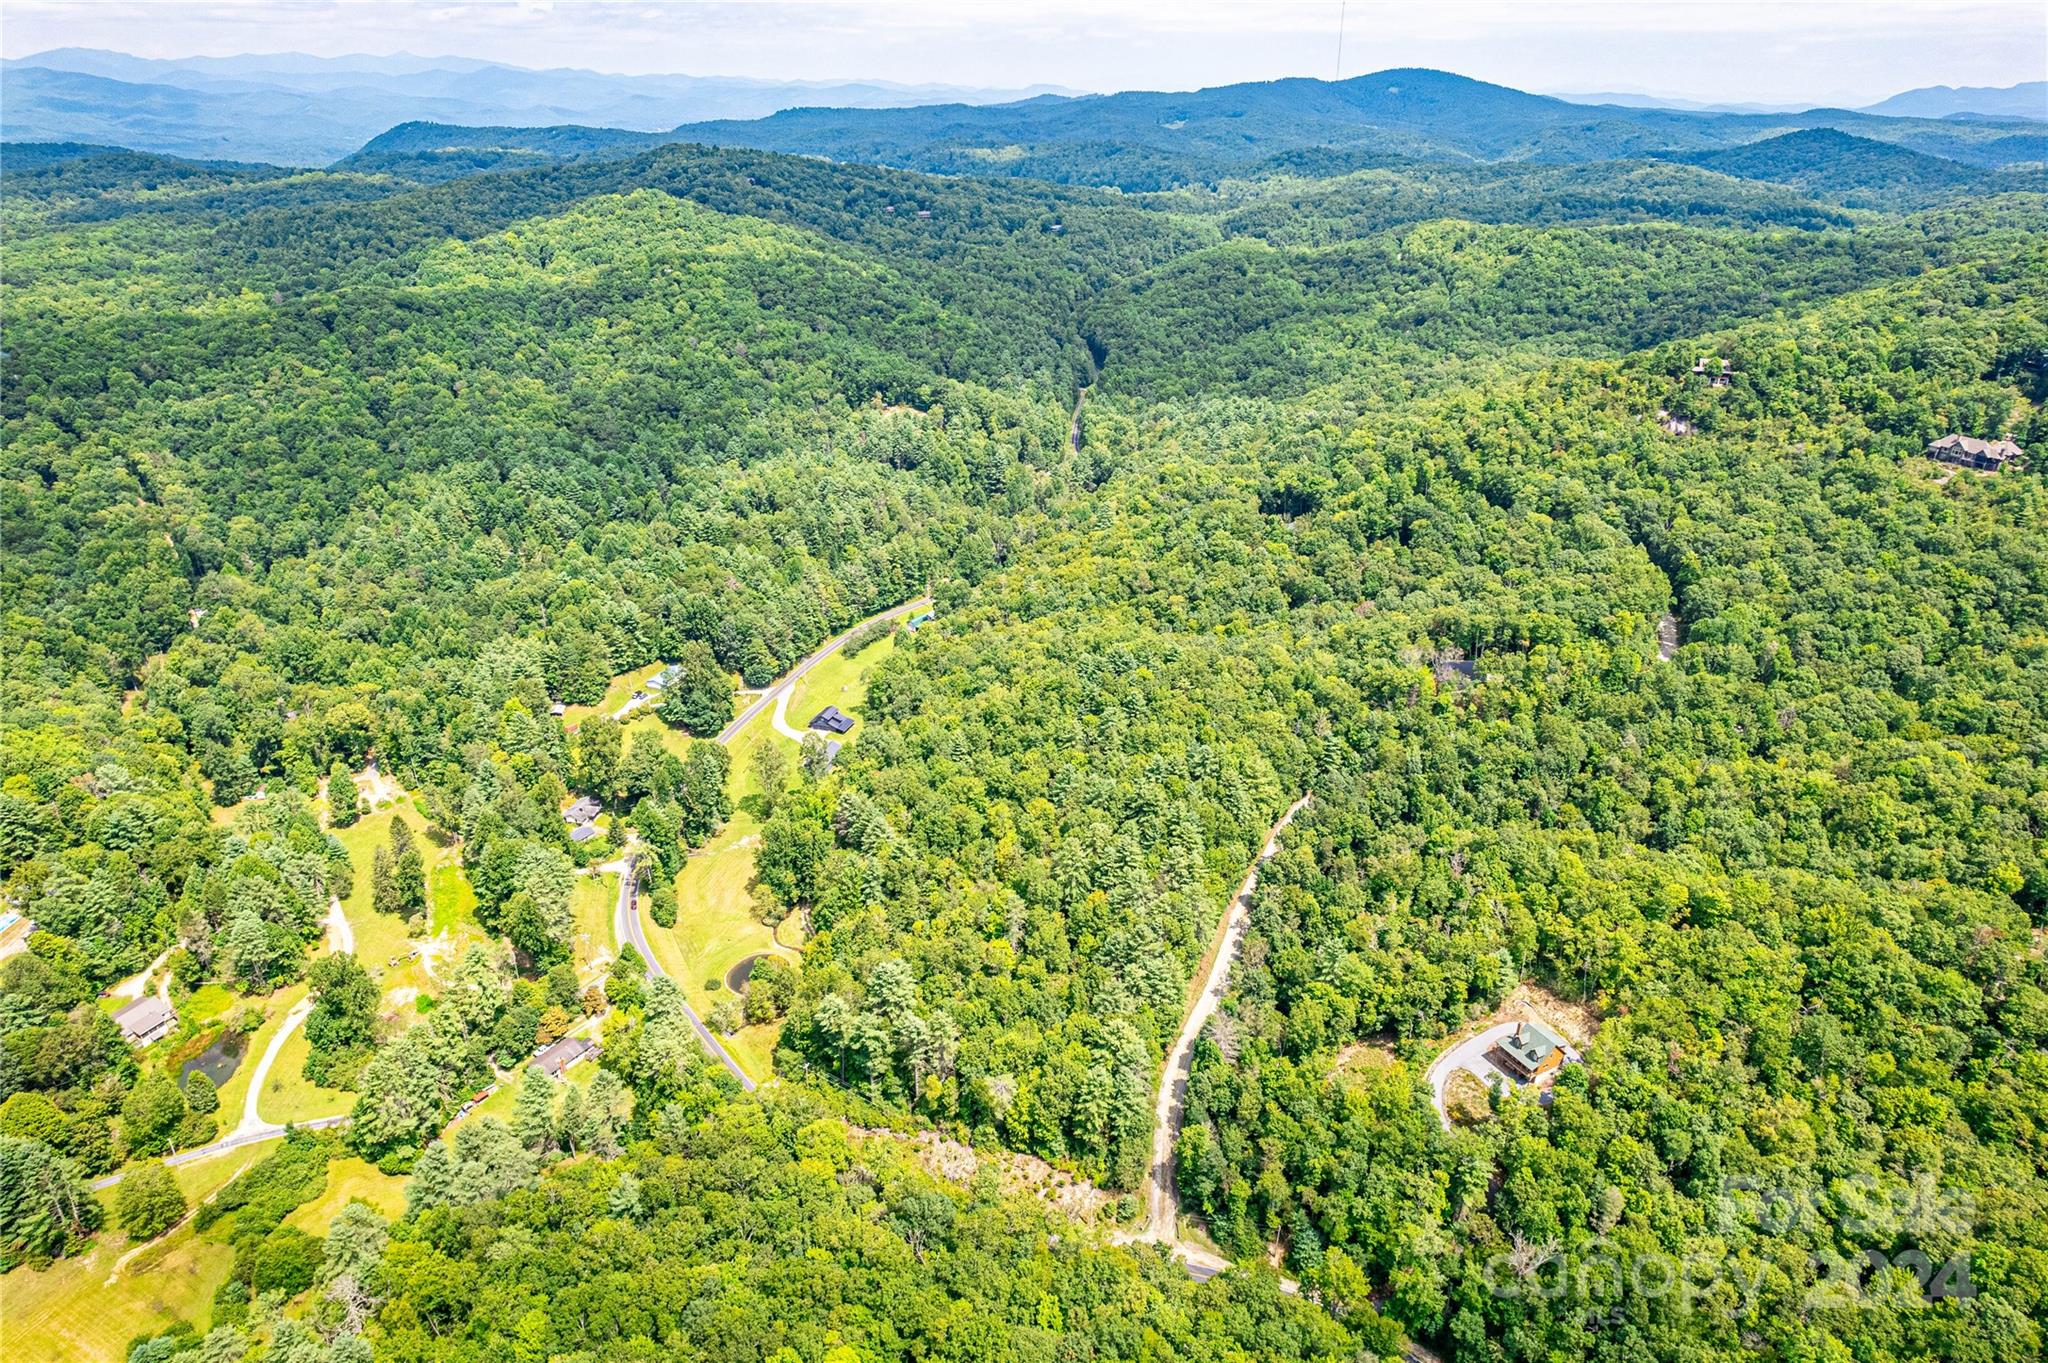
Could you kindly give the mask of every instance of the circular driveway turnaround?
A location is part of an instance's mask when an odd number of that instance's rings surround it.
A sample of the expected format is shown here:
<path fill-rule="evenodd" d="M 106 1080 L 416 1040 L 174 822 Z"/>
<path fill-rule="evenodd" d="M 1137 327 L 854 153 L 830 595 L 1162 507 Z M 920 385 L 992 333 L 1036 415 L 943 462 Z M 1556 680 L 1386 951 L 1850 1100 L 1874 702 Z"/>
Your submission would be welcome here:
<path fill-rule="evenodd" d="M 1485 1087 L 1492 1087 L 1496 1081 L 1506 1089 L 1540 1087 L 1517 1079 L 1487 1058 L 1487 1052 L 1522 1025 L 1523 1019 L 1512 1019 L 1490 1026 L 1447 1049 L 1431 1066 L 1426 1077 L 1432 1092 L 1432 1102 L 1440 1121 L 1448 1129 L 1451 1124 L 1446 1107 L 1446 1090 L 1452 1076 L 1460 1072 L 1470 1073 Z M 1557 1036 L 1567 1064 L 1579 1063 L 1581 1053 L 1552 1028 L 1542 1024 Z"/>

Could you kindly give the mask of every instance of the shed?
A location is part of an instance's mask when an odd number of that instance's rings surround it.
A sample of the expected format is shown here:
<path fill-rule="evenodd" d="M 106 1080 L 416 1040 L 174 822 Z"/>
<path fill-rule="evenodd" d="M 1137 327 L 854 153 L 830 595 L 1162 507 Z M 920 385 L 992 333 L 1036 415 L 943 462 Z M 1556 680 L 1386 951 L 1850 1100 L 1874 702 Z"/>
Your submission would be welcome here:
<path fill-rule="evenodd" d="M 550 715 L 556 717 L 561 717 L 566 715 L 566 703 L 559 701 L 555 701 L 550 704 L 549 711 Z"/>
<path fill-rule="evenodd" d="M 828 705 L 809 720 L 807 728 L 818 731 L 843 734 L 849 732 L 854 725 L 854 720 L 842 712 L 835 706 Z"/>
<path fill-rule="evenodd" d="M 571 842 L 580 844 L 587 842 L 599 836 L 602 831 L 595 823 L 584 823 L 573 829 L 570 834 Z"/>
<path fill-rule="evenodd" d="M 597 800 L 589 796 L 581 796 L 564 811 L 563 816 L 566 822 L 573 826 L 585 825 L 599 813 L 602 807 Z"/>
<path fill-rule="evenodd" d="M 113 1015 L 113 1019 L 120 1028 L 124 1039 L 132 1046 L 145 1046 L 163 1037 L 171 1031 L 177 1021 L 175 1011 L 157 995 L 148 995 L 120 1009 Z"/>
<path fill-rule="evenodd" d="M 599 1049 L 596 1044 L 583 1037 L 565 1037 L 538 1051 L 531 1064 L 552 1078 L 559 1079 L 570 1066 L 596 1055 Z"/>
<path fill-rule="evenodd" d="M 828 740 L 824 747 L 824 761 L 825 769 L 829 772 L 843 746 L 839 740 Z"/>

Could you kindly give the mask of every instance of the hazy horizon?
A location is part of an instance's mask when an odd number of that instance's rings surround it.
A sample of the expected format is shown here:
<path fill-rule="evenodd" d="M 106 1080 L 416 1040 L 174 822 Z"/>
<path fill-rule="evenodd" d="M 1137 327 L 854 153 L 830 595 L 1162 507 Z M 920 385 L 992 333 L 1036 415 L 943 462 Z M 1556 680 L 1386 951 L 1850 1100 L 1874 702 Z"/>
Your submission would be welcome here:
<path fill-rule="evenodd" d="M 1077 91 L 1176 90 L 1297 76 L 1346 77 L 1393 67 L 1429 67 L 1544 94 L 1615 93 L 1699 102 L 1861 107 L 1925 85 L 2000 86 L 2048 78 L 2048 23 L 2038 5 L 1982 0 L 1866 4 L 1852 11 L 1830 4 L 1625 5 L 1582 2 L 1542 6 L 1471 0 L 1421 8 L 1306 0 L 1248 9 L 1202 3 L 1166 10 L 1129 0 L 958 8 L 930 0 L 672 4 L 479 0 L 413 4 L 395 0 L 156 4 L 13 0 L 0 52 L 17 59 L 62 47 L 100 48 L 151 59 L 240 56 L 397 57 L 486 61 L 543 70 L 821 82 L 864 81 L 1003 89 L 1055 86 Z"/>

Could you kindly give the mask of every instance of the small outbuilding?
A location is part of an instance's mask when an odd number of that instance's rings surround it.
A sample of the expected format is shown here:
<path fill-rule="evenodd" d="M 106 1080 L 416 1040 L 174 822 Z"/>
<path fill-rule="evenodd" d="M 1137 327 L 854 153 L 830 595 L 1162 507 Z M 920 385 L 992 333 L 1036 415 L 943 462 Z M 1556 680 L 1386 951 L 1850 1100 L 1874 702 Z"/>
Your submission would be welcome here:
<path fill-rule="evenodd" d="M 538 1051 L 531 1064 L 553 1079 L 560 1079 L 569 1067 L 596 1055 L 600 1049 L 596 1044 L 584 1037 L 565 1037 Z"/>
<path fill-rule="evenodd" d="M 565 716 L 567 707 L 565 703 L 561 701 L 555 701 L 550 704 L 549 711 L 550 715 L 556 717 L 561 717 Z"/>
<path fill-rule="evenodd" d="M 814 716 L 808 723 L 808 728 L 822 732 L 843 734 L 849 732 L 854 725 L 854 720 L 842 712 L 835 706 L 828 705 Z"/>
<path fill-rule="evenodd" d="M 601 834 L 602 830 L 593 822 L 580 825 L 573 829 L 570 834 L 570 840 L 574 843 L 580 844 L 593 840 Z"/>
<path fill-rule="evenodd" d="M 678 664 L 672 664 L 664 667 L 646 681 L 645 685 L 648 690 L 661 691 L 673 686 L 681 677 L 683 668 Z"/>
<path fill-rule="evenodd" d="M 157 995 L 148 995 L 116 1011 L 113 1017 L 126 1042 L 132 1046 L 146 1046 L 162 1038 L 174 1028 L 177 1020 L 174 1010 Z"/>
<path fill-rule="evenodd" d="M 591 796 L 581 796 L 562 813 L 565 821 L 573 827 L 579 827 L 587 824 L 601 812 L 601 804 Z"/>

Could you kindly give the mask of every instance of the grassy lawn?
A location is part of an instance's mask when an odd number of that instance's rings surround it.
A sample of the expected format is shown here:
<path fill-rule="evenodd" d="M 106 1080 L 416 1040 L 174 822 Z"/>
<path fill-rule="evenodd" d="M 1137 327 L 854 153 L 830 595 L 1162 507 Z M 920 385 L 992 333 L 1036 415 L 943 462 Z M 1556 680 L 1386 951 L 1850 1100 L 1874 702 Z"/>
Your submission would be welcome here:
<path fill-rule="evenodd" d="M 658 674 L 665 664 L 661 662 L 653 662 L 631 669 L 612 678 L 602 699 L 595 705 L 568 705 L 562 718 L 565 726 L 573 727 L 592 715 L 614 713 L 629 700 L 635 690 L 643 689 L 646 680 Z"/>
<path fill-rule="evenodd" d="M 894 653 L 900 631 L 883 640 L 872 644 L 855 657 L 849 657 L 842 651 L 825 660 L 798 681 L 787 707 L 787 718 L 792 727 L 801 729 L 809 719 L 826 705 L 834 705 L 857 718 L 867 693 L 867 677 L 874 668 Z"/>
<path fill-rule="evenodd" d="M 215 983 L 203 985 L 178 1004 L 178 1012 L 183 1019 L 200 1027 L 231 1014 L 238 1001 L 237 996 L 224 985 Z"/>
<path fill-rule="evenodd" d="M 297 1209 L 286 1218 L 285 1224 L 315 1235 L 324 1235 L 331 1223 L 351 1201 L 360 1200 L 368 1204 L 383 1218 L 390 1221 L 404 1211 L 404 1177 L 385 1174 L 367 1162 L 355 1157 L 333 1159 L 329 1164 L 326 1188 L 319 1197 Z"/>
<path fill-rule="evenodd" d="M 303 1068 L 311 1047 L 303 1023 L 285 1043 L 267 1079 L 265 1092 L 260 1101 L 260 1114 L 267 1122 L 296 1123 L 347 1112 L 352 1108 L 356 1096 L 352 1091 L 321 1087 L 303 1077 Z"/>
<path fill-rule="evenodd" d="M 113 1286 L 105 1282 L 115 1263 L 133 1247 L 118 1229 L 103 1230 L 91 1252 L 57 1263 L 43 1273 L 19 1268 L 3 1278 L 5 1307 L 0 1314 L 0 1355 L 13 1363 L 75 1363 L 79 1360 L 122 1359 L 132 1337 L 162 1329 L 183 1318 L 203 1327 L 210 1321 L 212 1296 L 233 1270 L 234 1252 L 227 1244 L 197 1238 L 189 1221 L 153 1243 L 125 1265 Z M 256 1146 L 174 1170 L 188 1201 L 196 1202 L 263 1157 L 265 1149 Z M 102 1193 L 112 1227 L 113 1188 Z"/>
<path fill-rule="evenodd" d="M 219 1089 L 220 1106 L 218 1117 L 221 1133 L 232 1131 L 241 1121 L 244 1099 L 252 1076 L 265 1050 L 291 1008 L 307 995 L 307 985 L 301 982 L 272 994 L 263 1004 L 265 1019 L 261 1028 L 251 1035 L 242 1061 Z M 275 1083 L 280 1077 L 280 1068 L 274 1067 L 269 1081 Z"/>
<path fill-rule="evenodd" d="M 444 860 L 432 867 L 429 877 L 429 930 L 436 934 L 457 932 L 475 925 L 476 896 L 458 859 L 451 850 L 443 853 Z"/>
<path fill-rule="evenodd" d="M 394 957 L 402 957 L 409 948 L 406 921 L 394 914 L 377 913 L 372 904 L 371 870 L 376 848 L 389 845 L 392 820 L 404 817 L 425 855 L 431 859 L 436 849 L 424 839 L 425 821 L 409 801 L 368 814 L 355 824 L 332 832 L 349 853 L 353 871 L 351 887 L 343 897 L 343 907 L 355 937 L 357 959 L 376 977 L 391 968 L 387 963 Z"/>
<path fill-rule="evenodd" d="M 600 957 L 608 959 L 616 955 L 613 912 L 619 892 L 618 877 L 610 873 L 577 877 L 571 899 L 571 909 L 574 921 L 574 959 L 579 972 L 587 972 L 592 962 Z"/>
<path fill-rule="evenodd" d="M 428 864 L 429 925 L 432 935 L 446 934 L 454 939 L 453 949 L 443 954 L 441 964 L 451 966 L 468 940 L 480 940 L 484 935 L 475 922 L 475 895 L 462 868 L 456 847 L 439 848 L 424 835 L 427 821 L 410 798 L 376 810 L 348 828 L 333 831 L 349 853 L 354 871 L 350 892 L 343 897 L 343 907 L 356 936 L 356 957 L 380 984 L 387 998 L 395 989 L 410 988 L 435 994 L 439 989 L 418 960 L 405 960 L 414 943 L 401 916 L 376 912 L 373 906 L 370 875 L 376 848 L 389 845 L 391 820 L 402 817 L 411 829 Z"/>

